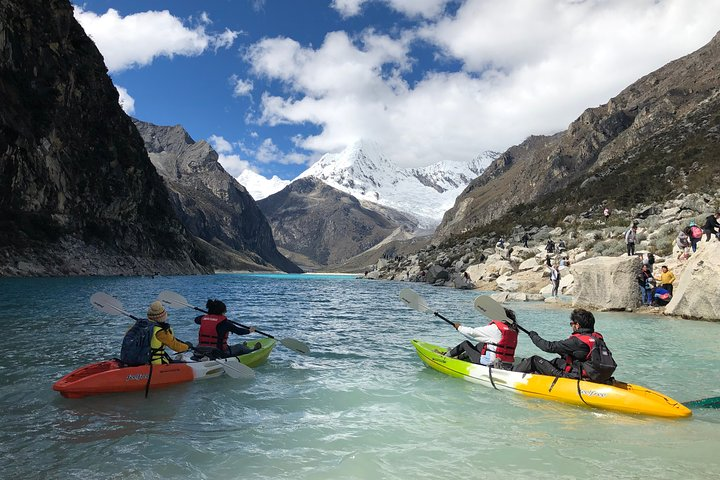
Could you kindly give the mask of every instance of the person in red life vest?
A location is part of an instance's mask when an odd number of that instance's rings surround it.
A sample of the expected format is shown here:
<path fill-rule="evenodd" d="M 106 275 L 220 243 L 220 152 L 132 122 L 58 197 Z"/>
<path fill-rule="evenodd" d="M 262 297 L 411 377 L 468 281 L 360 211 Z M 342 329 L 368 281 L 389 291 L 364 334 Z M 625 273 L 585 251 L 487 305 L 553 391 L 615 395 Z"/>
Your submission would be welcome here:
<path fill-rule="evenodd" d="M 447 351 L 444 355 L 450 357 L 457 357 L 462 360 L 466 358 L 473 363 L 511 370 L 514 360 L 514 354 L 518 339 L 518 332 L 515 323 L 515 313 L 511 310 L 505 308 L 506 316 L 514 322 L 510 323 L 497 320 L 493 320 L 486 326 L 474 328 L 464 326 L 458 323 L 452 324 L 460 333 L 480 341 L 475 345 L 467 340 Z"/>
<path fill-rule="evenodd" d="M 258 341 L 251 349 L 245 342 L 230 346 L 227 342 L 229 333 L 233 333 L 239 335 L 246 335 L 255 331 L 255 327 L 246 328 L 238 326 L 227 319 L 225 315 L 226 311 L 226 306 L 222 301 L 209 299 L 206 304 L 207 314 L 198 316 L 194 319 L 195 323 L 200 325 L 198 340 L 198 346 L 216 348 L 222 352 L 222 356 L 227 357 L 231 357 L 248 353 L 259 349 L 263 346 Z"/>
<path fill-rule="evenodd" d="M 587 359 L 590 352 L 591 336 L 594 332 L 595 319 L 592 313 L 586 310 L 578 308 L 573 310 L 570 317 L 570 324 L 572 328 L 572 333 L 568 339 L 557 341 L 548 341 L 540 337 L 537 332 L 533 331 L 528 332 L 529 337 L 538 348 L 549 353 L 556 353 L 562 356 L 549 361 L 539 356 L 532 356 L 524 359 L 517 363 L 513 369 L 515 371 L 570 378 L 584 378 L 582 365 Z M 595 333 L 601 338 L 601 334 Z"/>

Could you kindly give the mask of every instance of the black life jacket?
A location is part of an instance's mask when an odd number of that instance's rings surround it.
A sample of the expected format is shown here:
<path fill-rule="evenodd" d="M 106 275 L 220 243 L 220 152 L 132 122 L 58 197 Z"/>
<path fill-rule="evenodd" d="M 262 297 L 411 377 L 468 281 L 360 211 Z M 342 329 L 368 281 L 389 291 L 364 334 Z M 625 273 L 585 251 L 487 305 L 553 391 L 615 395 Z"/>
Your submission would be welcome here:
<path fill-rule="evenodd" d="M 604 382 L 610 379 L 617 366 L 610 351 L 605 343 L 602 335 L 598 332 L 594 332 L 590 334 L 580 333 L 571 334 L 587 345 L 589 350 L 587 355 L 581 366 L 581 375 L 583 379 L 588 379 L 595 382 Z M 572 355 L 567 355 L 565 359 L 566 363 L 565 371 L 568 372 L 572 371 L 574 359 Z"/>

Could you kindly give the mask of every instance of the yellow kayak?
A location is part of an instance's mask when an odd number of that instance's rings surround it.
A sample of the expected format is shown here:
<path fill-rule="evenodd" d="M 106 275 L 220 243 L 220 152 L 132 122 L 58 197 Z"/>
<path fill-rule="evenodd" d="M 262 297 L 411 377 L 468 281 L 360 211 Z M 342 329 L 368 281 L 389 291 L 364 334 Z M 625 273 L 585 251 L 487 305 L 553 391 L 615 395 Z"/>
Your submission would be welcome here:
<path fill-rule="evenodd" d="M 475 364 L 442 355 L 447 349 L 429 343 L 413 340 L 412 343 L 422 361 L 437 371 L 475 383 L 482 384 L 500 390 L 508 390 L 527 396 L 575 405 L 609 410 L 633 414 L 640 414 L 671 418 L 688 417 L 692 415 L 691 410 L 679 402 L 658 392 L 639 386 L 616 381 L 611 385 L 601 384 L 588 381 L 509 371 Z"/>

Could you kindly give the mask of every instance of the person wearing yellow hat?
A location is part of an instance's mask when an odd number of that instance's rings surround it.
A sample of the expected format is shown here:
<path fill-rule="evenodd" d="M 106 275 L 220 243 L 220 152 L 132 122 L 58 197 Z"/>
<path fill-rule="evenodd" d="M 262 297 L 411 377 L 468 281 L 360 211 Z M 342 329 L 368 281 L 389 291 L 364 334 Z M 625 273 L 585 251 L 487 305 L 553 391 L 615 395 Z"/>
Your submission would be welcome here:
<path fill-rule="evenodd" d="M 167 347 L 178 353 L 184 352 L 193 347 L 191 343 L 181 341 L 175 338 L 171 327 L 167 320 L 168 314 L 163 305 L 160 301 L 154 301 L 147 310 L 147 319 L 154 324 L 150 342 L 151 356 L 151 363 L 156 365 L 159 364 L 168 364 L 172 361 L 165 349 Z"/>

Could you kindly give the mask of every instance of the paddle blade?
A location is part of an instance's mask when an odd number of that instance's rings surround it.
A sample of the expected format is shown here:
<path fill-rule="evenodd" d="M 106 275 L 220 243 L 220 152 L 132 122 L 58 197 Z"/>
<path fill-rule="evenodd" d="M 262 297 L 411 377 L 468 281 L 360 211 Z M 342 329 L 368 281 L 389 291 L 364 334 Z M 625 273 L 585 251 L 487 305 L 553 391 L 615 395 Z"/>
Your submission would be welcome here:
<path fill-rule="evenodd" d="M 90 304 L 98 310 L 102 312 L 114 315 L 123 314 L 129 315 L 124 312 L 122 304 L 115 298 L 103 292 L 97 292 L 90 297 Z"/>
<path fill-rule="evenodd" d="M 157 300 L 173 308 L 193 308 L 182 295 L 172 291 L 164 290 L 158 295 Z"/>
<path fill-rule="evenodd" d="M 284 338 L 280 339 L 280 343 L 286 347 L 295 351 L 302 354 L 308 354 L 310 351 L 309 347 L 304 343 L 298 340 L 291 338 Z"/>
<path fill-rule="evenodd" d="M 511 324 L 515 322 L 507 317 L 504 307 L 489 296 L 478 296 L 474 302 L 474 307 L 489 319 L 505 321 Z"/>
<path fill-rule="evenodd" d="M 401 290 L 399 294 L 400 298 L 407 306 L 423 313 L 432 311 L 427 305 L 422 297 L 421 297 L 415 292 L 408 288 L 406 288 Z"/>
<path fill-rule="evenodd" d="M 692 409 L 701 408 L 707 408 L 720 409 L 720 397 L 713 397 L 692 401 L 682 403 L 687 407 Z"/>
<path fill-rule="evenodd" d="M 223 359 L 215 360 L 215 362 L 222 366 L 226 374 L 232 378 L 239 379 L 251 379 L 255 377 L 255 372 L 249 367 L 241 363 L 234 357 Z"/>

